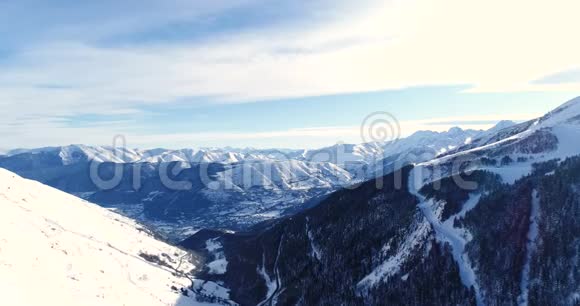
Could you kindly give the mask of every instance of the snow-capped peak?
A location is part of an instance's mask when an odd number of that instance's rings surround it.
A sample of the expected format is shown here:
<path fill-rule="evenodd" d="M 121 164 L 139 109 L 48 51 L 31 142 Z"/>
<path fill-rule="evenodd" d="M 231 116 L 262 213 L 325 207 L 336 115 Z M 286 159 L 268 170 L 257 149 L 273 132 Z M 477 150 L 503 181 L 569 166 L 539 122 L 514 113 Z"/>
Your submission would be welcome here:
<path fill-rule="evenodd" d="M 460 134 L 464 132 L 460 127 L 453 127 L 449 129 L 447 133 L 450 134 L 454 135 L 455 134 Z"/>
<path fill-rule="evenodd" d="M 500 121 L 495 125 L 493 127 L 486 131 L 489 135 L 489 133 L 494 133 L 499 131 L 513 126 L 517 124 L 516 122 L 509 120 L 503 120 L 501 121 Z"/>
<path fill-rule="evenodd" d="M 536 128 L 547 127 L 553 126 L 559 124 L 565 123 L 580 124 L 580 96 L 565 103 L 559 107 L 548 113 L 539 119 L 535 124 Z"/>

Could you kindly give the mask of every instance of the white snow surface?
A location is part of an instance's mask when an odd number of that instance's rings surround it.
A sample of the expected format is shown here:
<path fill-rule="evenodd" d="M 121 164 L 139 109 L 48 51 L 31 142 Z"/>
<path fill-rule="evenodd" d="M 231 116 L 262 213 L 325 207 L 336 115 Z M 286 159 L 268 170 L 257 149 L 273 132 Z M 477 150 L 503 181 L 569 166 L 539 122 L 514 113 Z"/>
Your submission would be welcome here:
<path fill-rule="evenodd" d="M 217 239 L 219 238 L 213 238 L 215 239 L 210 239 L 206 241 L 206 249 L 214 256 L 214 260 L 208 263 L 207 266 L 209 269 L 209 274 L 213 274 L 218 275 L 224 274 L 227 272 L 227 268 L 228 262 L 223 251 L 223 247 L 221 243 Z"/>
<path fill-rule="evenodd" d="M 194 267 L 190 262 L 190 255 L 182 250 L 155 239 L 147 231 L 135 222 L 100 207 L 34 181 L 24 179 L 6 170 L 0 169 L 0 203 L 2 210 L 0 217 L 0 294 L 3 305 L 17 306 L 42 305 L 81 305 L 85 306 L 120 305 L 152 305 L 212 305 L 195 301 L 193 292 L 187 298 L 170 287 L 187 288 L 192 284 L 188 274 Z M 158 262 L 147 260 L 140 255 L 158 257 Z"/>

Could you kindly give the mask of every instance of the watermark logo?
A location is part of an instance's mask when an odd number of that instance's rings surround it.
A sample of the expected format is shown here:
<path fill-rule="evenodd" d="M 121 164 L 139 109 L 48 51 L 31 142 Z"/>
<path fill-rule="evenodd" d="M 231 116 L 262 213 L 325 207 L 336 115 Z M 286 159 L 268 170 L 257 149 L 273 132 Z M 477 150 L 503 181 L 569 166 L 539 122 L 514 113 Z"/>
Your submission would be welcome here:
<path fill-rule="evenodd" d="M 395 116 L 387 112 L 374 112 L 365 117 L 360 127 L 360 136 L 363 143 L 377 142 L 382 143 L 389 142 L 393 142 L 397 140 L 401 137 L 401 128 L 399 123 Z"/>

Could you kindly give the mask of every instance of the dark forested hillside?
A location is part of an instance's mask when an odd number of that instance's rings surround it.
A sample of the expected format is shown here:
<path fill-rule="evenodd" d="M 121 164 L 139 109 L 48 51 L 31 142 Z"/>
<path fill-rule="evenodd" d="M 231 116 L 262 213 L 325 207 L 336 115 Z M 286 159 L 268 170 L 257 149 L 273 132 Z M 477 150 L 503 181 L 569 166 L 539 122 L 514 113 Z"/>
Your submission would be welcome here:
<path fill-rule="evenodd" d="M 275 299 L 280 305 L 366 305 L 371 304 L 378 305 L 387 300 L 394 305 L 425 305 L 431 302 L 443 303 L 450 301 L 458 305 L 468 305 L 474 300 L 469 290 L 461 285 L 458 273 L 447 247 L 437 244 L 432 233 L 416 206 L 418 201 L 404 188 L 394 188 L 396 178 L 402 178 L 404 187 L 411 167 L 407 167 L 398 172 L 385 177 L 385 188 L 377 189 L 375 180 L 368 182 L 353 190 L 343 190 L 335 193 L 320 205 L 304 213 L 283 220 L 267 229 L 255 233 L 231 234 L 216 234 L 224 245 L 229 265 L 227 273 L 217 279 L 224 280 L 233 289 L 232 298 L 245 305 L 255 305 L 262 301 Z M 389 282 L 378 282 L 371 286 L 360 282 L 384 261 L 399 253 L 408 248 L 400 270 L 391 277 Z M 181 244 L 203 252 L 202 240 L 209 239 L 206 232 L 201 232 Z M 271 278 L 274 290 L 268 297 L 266 281 Z"/>
<path fill-rule="evenodd" d="M 470 178 L 479 182 L 479 189 L 468 192 L 457 188 L 451 179 L 443 179 L 436 185 L 427 185 L 421 191 L 427 202 L 438 208 L 435 221 L 425 216 L 420 200 L 407 191 L 407 181 L 412 165 L 385 177 L 383 188 L 377 189 L 373 180 L 354 189 L 338 191 L 317 206 L 298 215 L 267 224 L 249 232 L 233 234 L 203 231 L 183 242 L 183 246 L 206 254 L 205 241 L 214 239 L 222 243 L 228 263 L 227 272 L 221 275 L 209 274 L 206 268 L 199 272 L 205 277 L 224 282 L 232 291 L 232 298 L 243 305 L 433 305 L 579 305 L 580 201 L 580 156 L 560 162 L 556 161 L 534 165 L 534 172 L 511 185 L 501 183 L 500 176 L 481 171 L 474 172 Z M 466 239 L 465 249 L 458 260 L 456 247 L 440 232 L 443 225 L 456 230 Z M 467 287 L 466 264 L 474 276 L 473 284 Z M 471 199 L 477 199 L 473 207 L 465 207 Z"/>

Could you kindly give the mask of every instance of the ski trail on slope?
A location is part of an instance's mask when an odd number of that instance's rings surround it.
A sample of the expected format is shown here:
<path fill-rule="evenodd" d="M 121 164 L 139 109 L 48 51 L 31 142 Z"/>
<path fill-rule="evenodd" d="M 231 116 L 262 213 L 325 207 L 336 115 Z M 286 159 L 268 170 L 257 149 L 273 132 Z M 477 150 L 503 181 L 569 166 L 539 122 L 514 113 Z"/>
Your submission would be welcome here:
<path fill-rule="evenodd" d="M 469 233 L 465 230 L 452 227 L 456 218 L 464 216 L 468 210 L 473 209 L 479 200 L 480 195 L 470 196 L 469 202 L 464 203 L 462 210 L 457 214 L 451 217 L 444 223 L 439 220 L 443 207 L 439 205 L 433 200 L 428 200 L 418 192 L 422 185 L 422 181 L 416 181 L 416 172 L 421 173 L 421 168 L 417 165 L 410 173 L 408 181 L 408 189 L 411 194 L 417 197 L 420 201 L 419 207 L 425 217 L 434 229 L 436 233 L 437 240 L 449 243 L 452 249 L 452 255 L 459 268 L 461 281 L 468 288 L 474 288 L 476 297 L 476 302 L 478 306 L 484 306 L 476 276 L 467 254 L 465 252 L 465 245 L 470 241 Z"/>
<path fill-rule="evenodd" d="M 429 223 L 423 220 L 418 222 L 398 248 L 396 253 L 390 257 L 361 280 L 357 285 L 358 290 L 362 292 L 366 291 L 376 286 L 379 282 L 388 280 L 392 276 L 401 271 L 403 264 L 408 261 L 409 258 L 417 248 L 427 237 L 431 233 Z"/>
<path fill-rule="evenodd" d="M 531 264 L 532 256 L 536 249 L 536 243 L 539 232 L 538 224 L 539 220 L 540 207 L 539 198 L 537 190 L 534 190 L 532 194 L 531 208 L 530 215 L 530 224 L 527 236 L 526 255 L 524 265 L 522 272 L 520 287 L 521 292 L 517 302 L 519 306 L 527 306 L 528 304 L 529 285 Z"/>
<path fill-rule="evenodd" d="M 274 281 L 272 282 L 271 278 L 267 274 L 265 266 L 265 262 L 264 260 L 262 271 L 259 270 L 259 273 L 263 272 L 266 276 L 263 275 L 265 282 L 266 280 L 266 285 L 268 289 L 267 296 L 264 300 L 257 304 L 259 306 L 276 305 L 277 301 L 277 294 L 280 294 L 281 282 L 279 275 L 278 263 L 281 252 L 282 242 L 283 244 L 284 235 L 282 235 L 278 247 L 277 254 L 274 265 Z"/>
<path fill-rule="evenodd" d="M 277 285 L 276 280 L 272 279 L 268 274 L 266 270 L 266 264 L 265 253 L 263 253 L 262 263 L 262 267 L 257 268 L 258 274 L 262 276 L 262 277 L 265 281 L 267 289 L 267 293 L 265 299 L 257 304 L 259 306 L 265 305 L 265 304 L 274 294 L 277 288 Z"/>

